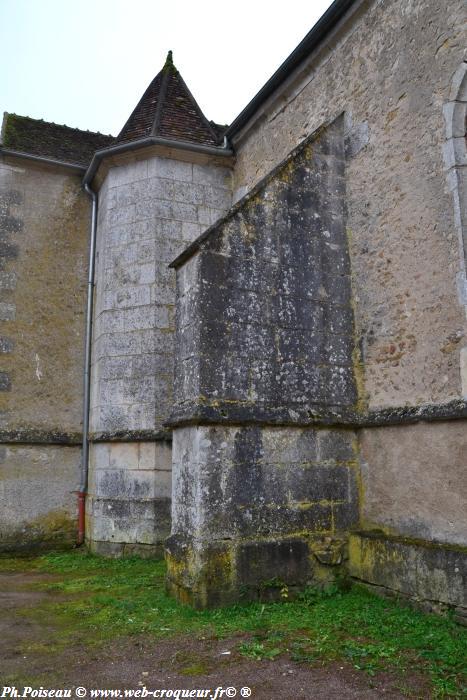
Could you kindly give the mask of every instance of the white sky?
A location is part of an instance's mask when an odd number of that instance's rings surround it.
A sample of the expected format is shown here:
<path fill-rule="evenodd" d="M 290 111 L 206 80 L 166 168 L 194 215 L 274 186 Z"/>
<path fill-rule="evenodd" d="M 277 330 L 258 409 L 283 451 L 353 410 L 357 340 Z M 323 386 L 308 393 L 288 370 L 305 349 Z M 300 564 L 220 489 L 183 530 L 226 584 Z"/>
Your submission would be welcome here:
<path fill-rule="evenodd" d="M 0 112 L 7 111 L 90 130 L 117 134 L 149 83 L 162 66 L 169 48 L 174 51 L 174 62 L 207 117 L 221 123 L 230 123 L 246 105 L 331 4 L 330 0 L 238 0 L 228 3 L 208 0 L 0 0 Z"/>

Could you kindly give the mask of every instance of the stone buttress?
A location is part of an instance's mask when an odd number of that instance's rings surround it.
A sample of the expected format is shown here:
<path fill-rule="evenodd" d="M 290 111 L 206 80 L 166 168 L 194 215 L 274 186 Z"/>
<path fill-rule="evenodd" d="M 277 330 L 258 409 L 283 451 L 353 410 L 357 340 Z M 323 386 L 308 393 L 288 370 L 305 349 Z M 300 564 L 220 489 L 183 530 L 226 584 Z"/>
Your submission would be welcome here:
<path fill-rule="evenodd" d="M 318 418 L 325 416 L 329 423 L 357 402 L 353 363 L 353 325 L 349 262 L 345 226 L 343 126 L 341 118 L 320 130 L 173 263 L 177 270 L 177 324 L 175 402 L 171 421 L 174 427 L 172 534 L 167 543 L 168 587 L 178 598 L 199 607 L 245 598 L 289 596 L 296 587 L 332 580 L 346 557 L 346 532 L 358 523 L 358 494 L 353 431 L 319 426 Z"/>

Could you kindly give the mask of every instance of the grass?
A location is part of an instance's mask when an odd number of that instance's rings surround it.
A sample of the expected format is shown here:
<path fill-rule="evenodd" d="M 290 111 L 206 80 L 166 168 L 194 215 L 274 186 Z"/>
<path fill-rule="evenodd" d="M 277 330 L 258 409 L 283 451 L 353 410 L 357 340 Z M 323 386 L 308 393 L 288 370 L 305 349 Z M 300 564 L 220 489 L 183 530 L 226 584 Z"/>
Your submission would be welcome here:
<path fill-rule="evenodd" d="M 239 634 L 243 636 L 236 646 L 239 653 L 253 660 L 272 659 L 287 653 L 295 661 L 301 663 L 323 663 L 331 661 L 346 661 L 356 669 L 372 676 L 381 671 L 398 673 L 403 683 L 404 675 L 416 673 L 430 681 L 434 697 L 467 697 L 467 631 L 448 618 L 425 614 L 373 595 L 359 586 L 345 592 L 332 588 L 324 592 L 308 589 L 297 601 L 282 603 L 236 605 L 211 611 L 196 611 L 178 604 L 166 595 L 164 589 L 165 563 L 138 559 L 109 560 L 79 552 L 50 554 L 31 560 L 0 560 L 0 570 L 35 570 L 55 574 L 52 580 L 38 584 L 43 588 L 63 594 L 24 612 L 55 623 L 58 638 L 49 640 L 56 649 L 76 639 L 94 639 L 96 644 L 120 636 L 147 634 L 165 638 L 183 634 L 197 634 L 206 638 L 224 638 Z"/>

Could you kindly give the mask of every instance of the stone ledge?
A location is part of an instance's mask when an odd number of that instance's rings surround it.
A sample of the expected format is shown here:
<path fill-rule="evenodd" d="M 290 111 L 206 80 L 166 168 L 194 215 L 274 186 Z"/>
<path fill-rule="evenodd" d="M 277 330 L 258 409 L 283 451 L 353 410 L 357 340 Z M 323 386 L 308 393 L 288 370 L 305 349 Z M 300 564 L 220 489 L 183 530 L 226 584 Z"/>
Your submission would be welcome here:
<path fill-rule="evenodd" d="M 349 573 L 355 579 L 363 583 L 386 590 L 438 611 L 443 607 L 453 607 L 464 611 L 467 607 L 467 547 L 424 541 L 389 535 L 376 531 L 352 533 L 349 540 Z"/>
<path fill-rule="evenodd" d="M 284 407 L 262 404 L 235 403 L 219 400 L 215 404 L 190 402 L 180 406 L 176 406 L 166 424 L 170 428 L 199 424 L 236 424 L 314 426 L 331 426 L 351 428 L 366 428 L 408 424 L 424 421 L 441 421 L 467 418 L 467 401 L 458 399 L 443 404 L 423 404 L 419 406 L 406 406 L 360 412 L 350 407 L 328 407 L 310 404 L 305 406 Z"/>
<path fill-rule="evenodd" d="M 82 433 L 78 432 L 67 432 L 53 429 L 49 430 L 44 430 L 32 428 L 19 428 L 21 429 L 0 430 L 0 443 L 6 444 L 10 443 L 23 444 L 65 445 L 77 446 L 82 444 Z"/>
<path fill-rule="evenodd" d="M 93 443 L 104 442 L 153 442 L 162 441 L 171 442 L 172 440 L 171 430 L 167 429 L 168 430 L 127 430 L 100 432 L 94 432 L 89 435 L 89 441 Z"/>
<path fill-rule="evenodd" d="M 18 428 L 20 429 L 0 430 L 0 443 L 4 444 L 57 445 L 81 446 L 83 438 L 82 433 L 78 432 L 69 432 L 52 429 L 50 430 L 44 430 L 32 428 Z M 89 435 L 89 442 L 152 442 L 161 441 L 172 442 L 171 429 L 163 429 L 161 430 L 121 430 L 102 432 L 94 432 Z"/>

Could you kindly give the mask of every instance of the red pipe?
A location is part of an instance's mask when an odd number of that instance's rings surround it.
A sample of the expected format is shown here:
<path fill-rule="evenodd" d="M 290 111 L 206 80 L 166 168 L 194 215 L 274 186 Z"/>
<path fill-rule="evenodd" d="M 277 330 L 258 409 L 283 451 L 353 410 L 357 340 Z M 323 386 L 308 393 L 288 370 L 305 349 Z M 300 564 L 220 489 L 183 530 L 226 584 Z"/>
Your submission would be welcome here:
<path fill-rule="evenodd" d="M 86 493 L 83 491 L 77 491 L 78 503 L 78 526 L 77 541 L 77 545 L 80 546 L 84 543 L 85 537 L 85 503 Z"/>

